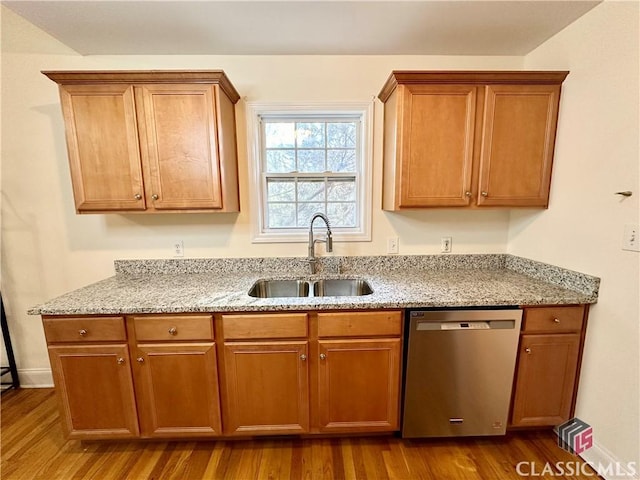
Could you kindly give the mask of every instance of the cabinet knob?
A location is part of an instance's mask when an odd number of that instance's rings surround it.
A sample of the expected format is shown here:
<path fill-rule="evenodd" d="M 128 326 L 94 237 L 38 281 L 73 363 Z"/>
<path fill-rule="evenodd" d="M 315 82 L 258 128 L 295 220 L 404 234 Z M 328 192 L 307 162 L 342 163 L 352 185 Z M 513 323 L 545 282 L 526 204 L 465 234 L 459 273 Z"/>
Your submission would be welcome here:
<path fill-rule="evenodd" d="M 307 357 L 305 354 L 301 354 L 300 357 L 301 360 L 304 361 L 308 358 Z"/>
<path fill-rule="evenodd" d="M 465 194 L 466 197 L 470 197 L 472 196 L 472 192 L 470 191 L 466 191 Z"/>
<path fill-rule="evenodd" d="M 556 323 L 560 323 L 560 319 L 559 318 L 555 318 L 552 320 Z"/>
<path fill-rule="evenodd" d="M 136 200 L 140 200 L 142 199 L 142 195 L 138 193 L 139 194 L 135 194 L 134 197 Z"/>
<path fill-rule="evenodd" d="M 159 196 L 157 194 L 153 194 L 151 197 L 154 201 L 159 199 Z"/>
<path fill-rule="evenodd" d="M 137 362 L 141 364 L 144 363 L 144 358 L 140 357 L 139 357 L 135 360 L 137 360 Z"/>
<path fill-rule="evenodd" d="M 487 197 L 488 196 L 488 192 L 484 191 L 482 191 L 481 194 L 483 197 Z"/>
<path fill-rule="evenodd" d="M 177 328 L 175 327 L 171 327 L 170 329 L 169 327 L 168 333 L 171 335 L 176 335 L 177 333 Z"/>
<path fill-rule="evenodd" d="M 327 359 L 326 358 L 326 354 L 322 353 L 320 355 L 320 359 L 323 360 Z"/>
<path fill-rule="evenodd" d="M 125 362 L 124 358 L 120 357 L 117 360 L 117 364 L 121 365 L 125 363 Z"/>
<path fill-rule="evenodd" d="M 531 354 L 531 348 L 527 347 L 526 349 L 525 347 L 525 351 L 527 354 Z"/>
<path fill-rule="evenodd" d="M 88 333 L 86 329 L 80 329 L 78 333 L 82 336 L 86 336 L 87 334 Z"/>

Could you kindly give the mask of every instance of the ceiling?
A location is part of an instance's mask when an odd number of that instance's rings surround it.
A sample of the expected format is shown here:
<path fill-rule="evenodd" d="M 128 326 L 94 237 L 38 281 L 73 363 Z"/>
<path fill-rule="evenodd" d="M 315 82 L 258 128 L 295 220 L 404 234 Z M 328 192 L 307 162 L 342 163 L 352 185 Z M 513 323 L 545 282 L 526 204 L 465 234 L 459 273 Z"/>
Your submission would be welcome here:
<path fill-rule="evenodd" d="M 267 55 L 312 54 L 337 55 L 524 55 L 596 6 L 601 1 L 563 0 L 531 1 L 524 0 L 512 1 L 336 1 L 332 0 L 244 1 L 24 1 L 1 1 L 4 5 L 82 55 L 151 55 L 158 54 Z"/>

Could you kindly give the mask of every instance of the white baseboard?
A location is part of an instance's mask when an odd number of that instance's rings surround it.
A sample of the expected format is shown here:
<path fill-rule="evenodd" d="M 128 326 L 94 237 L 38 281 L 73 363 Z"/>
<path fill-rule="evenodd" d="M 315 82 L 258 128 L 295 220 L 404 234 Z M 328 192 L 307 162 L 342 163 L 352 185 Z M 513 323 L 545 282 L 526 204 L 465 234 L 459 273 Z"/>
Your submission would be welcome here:
<path fill-rule="evenodd" d="M 34 368 L 30 369 L 19 369 L 18 374 L 20 381 L 20 386 L 23 388 L 50 388 L 54 386 L 51 369 L 43 368 Z"/>
<path fill-rule="evenodd" d="M 602 446 L 594 442 L 593 446 L 579 456 L 588 463 L 606 480 L 640 480 L 640 465 L 633 463 L 622 462 L 615 457 L 612 453 Z"/>

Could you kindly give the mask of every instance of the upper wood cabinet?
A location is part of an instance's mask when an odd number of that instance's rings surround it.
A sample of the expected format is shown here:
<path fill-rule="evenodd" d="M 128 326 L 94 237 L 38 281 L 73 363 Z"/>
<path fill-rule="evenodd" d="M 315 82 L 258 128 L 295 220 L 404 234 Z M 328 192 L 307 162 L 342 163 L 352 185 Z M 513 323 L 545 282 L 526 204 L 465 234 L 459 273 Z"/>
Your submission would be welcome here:
<path fill-rule="evenodd" d="M 378 97 L 385 103 L 384 124 L 384 157 L 383 210 L 430 207 L 474 207 L 495 206 L 548 207 L 548 202 L 561 84 L 569 72 L 441 72 L 393 71 Z"/>
<path fill-rule="evenodd" d="M 59 85 L 76 209 L 77 213 L 122 212 L 145 212 L 149 213 L 194 211 L 213 212 L 239 212 L 235 115 L 235 104 L 240 96 L 222 71 L 132 71 L 127 72 L 42 72 Z"/>

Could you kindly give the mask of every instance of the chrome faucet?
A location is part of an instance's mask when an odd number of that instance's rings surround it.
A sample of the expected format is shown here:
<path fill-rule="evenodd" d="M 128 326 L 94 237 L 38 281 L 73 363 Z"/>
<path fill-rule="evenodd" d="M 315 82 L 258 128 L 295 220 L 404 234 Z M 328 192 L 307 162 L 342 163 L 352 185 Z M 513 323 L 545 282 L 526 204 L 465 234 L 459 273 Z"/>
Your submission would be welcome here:
<path fill-rule="evenodd" d="M 306 259 L 310 266 L 310 273 L 312 274 L 316 273 L 316 266 L 317 260 L 315 256 L 315 243 L 318 242 L 326 243 L 326 252 L 332 252 L 333 242 L 329 219 L 322 213 L 317 212 L 312 216 L 309 228 L 308 259 Z M 326 239 L 314 239 L 313 230 L 313 226 L 314 222 L 317 218 L 321 218 L 325 222 L 327 230 Z"/>

